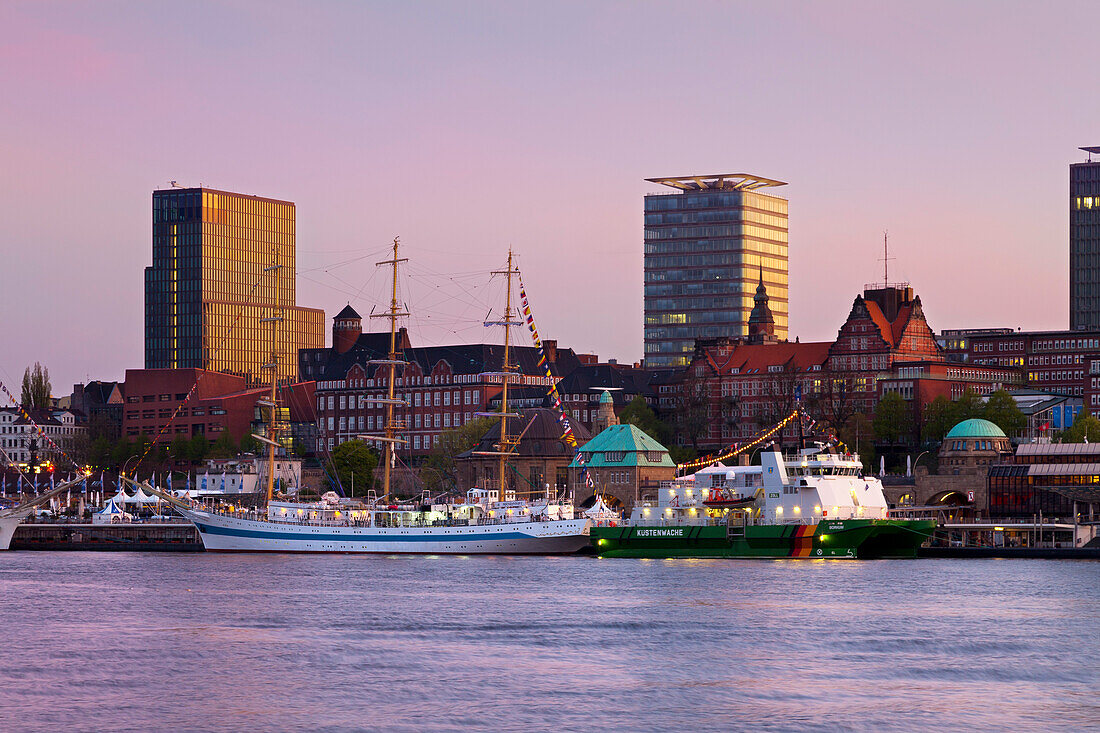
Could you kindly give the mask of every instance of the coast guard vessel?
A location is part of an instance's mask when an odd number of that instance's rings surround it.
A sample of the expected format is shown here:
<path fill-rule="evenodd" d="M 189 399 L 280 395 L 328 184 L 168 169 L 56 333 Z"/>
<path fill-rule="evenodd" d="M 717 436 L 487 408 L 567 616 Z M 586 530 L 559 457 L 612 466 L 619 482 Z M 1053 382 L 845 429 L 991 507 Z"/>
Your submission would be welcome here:
<path fill-rule="evenodd" d="M 839 452 L 821 442 L 785 456 L 777 448 L 761 451 L 761 465 L 728 467 L 718 464 L 662 486 L 657 501 L 635 507 L 629 519 L 616 526 L 598 526 L 591 531 L 595 552 L 607 557 L 738 557 L 859 558 L 916 557 L 917 548 L 932 535 L 936 521 L 892 519 L 878 478 L 864 475 L 858 454 Z"/>

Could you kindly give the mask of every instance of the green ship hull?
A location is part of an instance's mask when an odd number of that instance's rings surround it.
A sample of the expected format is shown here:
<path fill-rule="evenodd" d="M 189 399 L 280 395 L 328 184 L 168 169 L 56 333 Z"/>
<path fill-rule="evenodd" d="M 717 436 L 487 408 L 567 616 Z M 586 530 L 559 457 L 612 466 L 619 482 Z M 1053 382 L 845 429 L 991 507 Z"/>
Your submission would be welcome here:
<path fill-rule="evenodd" d="M 849 519 L 845 520 L 824 520 L 814 525 L 791 524 L 734 526 L 702 526 L 696 525 L 592 527 L 591 541 L 596 554 L 606 557 L 663 558 L 684 557 L 837 558 L 915 558 L 918 549 L 931 535 L 936 526 L 935 520 Z"/>

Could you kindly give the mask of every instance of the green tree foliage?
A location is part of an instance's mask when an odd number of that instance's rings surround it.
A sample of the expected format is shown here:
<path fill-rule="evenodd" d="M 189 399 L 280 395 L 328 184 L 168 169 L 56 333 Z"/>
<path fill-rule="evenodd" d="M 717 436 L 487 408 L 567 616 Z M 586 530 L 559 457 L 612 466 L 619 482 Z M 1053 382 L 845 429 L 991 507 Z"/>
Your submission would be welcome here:
<path fill-rule="evenodd" d="M 251 433 L 246 433 L 242 438 L 239 447 L 240 453 L 246 453 L 257 454 L 261 449 L 261 444 L 253 437 Z"/>
<path fill-rule="evenodd" d="M 127 438 L 122 438 L 115 443 L 111 450 L 110 461 L 113 468 L 121 468 L 128 458 L 134 455 L 136 448 L 132 442 Z"/>
<path fill-rule="evenodd" d="M 88 464 L 98 470 L 106 470 L 114 466 L 113 455 L 113 445 L 109 438 L 103 435 L 100 435 L 92 441 L 89 449 Z"/>
<path fill-rule="evenodd" d="M 237 445 L 228 431 L 223 431 L 211 446 L 210 451 L 211 456 L 219 458 L 230 458 L 236 456 L 237 452 Z"/>
<path fill-rule="evenodd" d="M 210 445 L 204 435 L 200 434 L 195 434 L 189 442 L 189 449 L 188 458 L 193 462 L 201 462 L 206 456 L 210 449 Z"/>
<path fill-rule="evenodd" d="M 985 417 L 985 405 L 980 395 L 975 391 L 971 389 L 967 389 L 958 400 L 953 403 L 952 418 L 952 426 L 965 420 Z"/>
<path fill-rule="evenodd" d="M 1009 437 L 1016 435 L 1026 427 L 1027 421 L 1026 417 L 1020 410 L 1015 401 L 1006 390 L 998 390 L 990 395 L 986 403 L 983 417 L 997 425 Z"/>
<path fill-rule="evenodd" d="M 173 439 L 170 445 L 169 452 L 174 461 L 187 461 L 191 460 L 190 446 L 190 442 L 183 434 L 177 434 Z"/>
<path fill-rule="evenodd" d="M 1091 443 L 1100 442 L 1100 419 L 1082 410 L 1078 415 L 1073 424 L 1061 433 L 1061 441 L 1065 443 L 1080 443 L 1086 440 Z"/>
<path fill-rule="evenodd" d="M 872 422 L 872 426 L 876 437 L 882 442 L 894 444 L 899 443 L 910 438 L 912 433 L 912 417 L 909 405 L 899 394 L 892 392 L 883 396 L 877 404 Z"/>
<path fill-rule="evenodd" d="M 619 416 L 620 424 L 630 424 L 635 426 L 663 445 L 667 445 L 670 441 L 671 435 L 671 429 L 657 417 L 656 413 L 648 406 L 644 397 L 639 394 L 623 409 Z"/>
<path fill-rule="evenodd" d="M 326 478 L 329 488 L 334 490 L 341 486 L 348 495 L 352 495 L 353 485 L 356 494 L 363 495 L 372 486 L 374 472 L 380 457 L 361 440 L 351 440 L 340 444 L 332 451 L 332 470 Z"/>
<path fill-rule="evenodd" d="M 33 367 L 27 367 L 24 374 L 22 385 L 21 404 L 28 409 L 48 408 L 50 404 L 51 387 L 48 370 L 37 361 Z"/>
<path fill-rule="evenodd" d="M 445 430 L 441 433 L 438 445 L 434 445 L 424 464 L 428 470 L 421 471 L 420 478 L 430 491 L 441 490 L 455 486 L 457 482 L 457 465 L 455 459 L 458 455 L 475 447 L 489 430 L 499 425 L 498 421 L 492 418 L 479 418 L 456 428 Z"/>
<path fill-rule="evenodd" d="M 921 435 L 924 440 L 940 442 L 955 423 L 954 418 L 954 405 L 946 396 L 940 395 L 925 406 L 922 416 L 923 423 L 921 430 Z"/>

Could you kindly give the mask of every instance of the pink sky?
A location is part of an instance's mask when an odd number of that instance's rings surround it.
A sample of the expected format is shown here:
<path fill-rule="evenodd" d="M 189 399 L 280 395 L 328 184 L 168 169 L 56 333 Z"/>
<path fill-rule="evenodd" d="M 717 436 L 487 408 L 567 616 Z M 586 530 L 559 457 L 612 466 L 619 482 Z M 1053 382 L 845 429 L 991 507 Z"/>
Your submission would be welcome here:
<path fill-rule="evenodd" d="M 237 3 L 4 3 L 0 10 L 0 242 L 3 252 L 0 378 L 11 386 L 35 359 L 50 367 L 56 395 L 87 378 L 115 379 L 143 362 L 143 269 L 150 261 L 150 192 L 172 180 L 292 200 L 298 205 L 299 304 L 324 308 L 329 318 L 349 300 L 365 316 L 385 289 L 372 263 L 394 235 L 401 235 L 412 266 L 405 284 L 414 340 L 439 344 L 500 338 L 478 326 L 499 289 L 480 273 L 502 264 L 509 244 L 516 249 L 543 337 L 608 358 L 638 360 L 642 344 L 642 198 L 654 176 L 746 172 L 785 180 L 790 205 L 791 335 L 807 340 L 832 339 L 864 282 L 880 279 L 882 230 L 891 230 L 892 273 L 914 284 L 934 328 L 1009 326 L 1031 329 L 1067 327 L 1068 163 L 1084 159 L 1077 146 L 1100 144 L 1094 58 L 1100 7 L 1092 3 L 831 3 Z"/>

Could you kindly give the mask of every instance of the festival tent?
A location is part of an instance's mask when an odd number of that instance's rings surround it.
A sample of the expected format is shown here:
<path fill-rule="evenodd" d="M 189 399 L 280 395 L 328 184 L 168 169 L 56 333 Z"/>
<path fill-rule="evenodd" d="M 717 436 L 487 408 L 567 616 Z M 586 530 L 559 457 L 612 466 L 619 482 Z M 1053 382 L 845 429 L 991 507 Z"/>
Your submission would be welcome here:
<path fill-rule="evenodd" d="M 144 490 L 139 488 L 135 496 L 131 498 L 131 503 L 142 505 L 158 504 L 162 501 L 160 498 L 146 493 Z"/>
<path fill-rule="evenodd" d="M 132 520 L 132 515 L 124 511 L 112 498 L 101 511 L 93 514 L 93 524 L 108 524 Z"/>
<path fill-rule="evenodd" d="M 619 514 L 610 509 L 604 501 L 602 496 L 598 496 L 595 504 L 590 508 L 584 512 L 584 516 L 596 523 L 605 522 L 611 522 L 620 519 Z"/>

